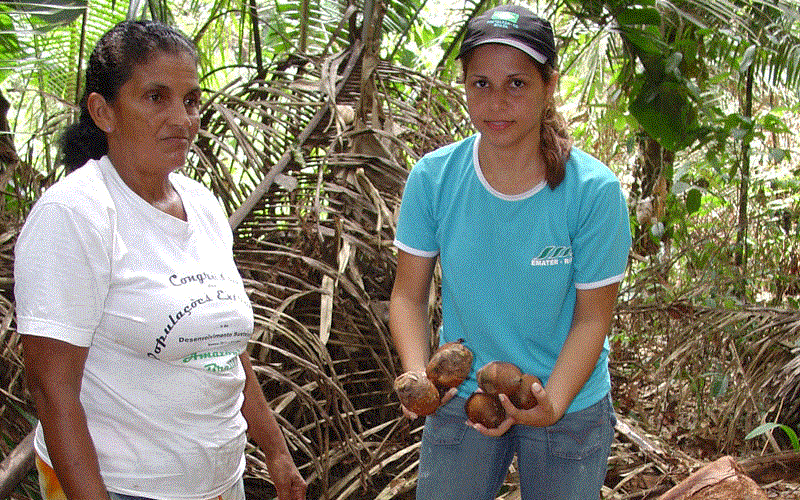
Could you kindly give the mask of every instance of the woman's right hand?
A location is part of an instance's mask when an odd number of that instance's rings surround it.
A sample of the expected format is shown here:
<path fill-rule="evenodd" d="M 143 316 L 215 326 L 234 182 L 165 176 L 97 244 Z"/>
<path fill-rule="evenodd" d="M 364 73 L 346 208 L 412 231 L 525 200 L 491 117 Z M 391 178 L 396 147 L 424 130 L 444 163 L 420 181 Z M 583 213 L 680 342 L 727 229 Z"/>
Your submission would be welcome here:
<path fill-rule="evenodd" d="M 414 371 L 424 374 L 430 357 L 430 321 L 428 311 L 428 298 L 436 259 L 416 256 L 399 249 L 398 253 L 396 273 L 389 308 L 389 324 L 393 342 L 405 373 Z M 416 419 L 419 415 L 402 405 L 403 414 L 410 419 Z"/>
<path fill-rule="evenodd" d="M 440 402 L 439 406 L 442 406 L 448 402 L 457 394 L 458 390 L 457 388 L 451 388 L 441 396 Z M 416 419 L 420 416 L 413 412 L 403 405 L 401 403 L 401 408 L 404 416 L 412 420 Z"/>
<path fill-rule="evenodd" d="M 527 410 L 518 408 L 514 405 L 506 394 L 500 394 L 499 397 L 506 414 L 505 420 L 496 428 L 487 428 L 480 424 L 472 422 L 467 423 L 483 434 L 492 437 L 497 437 L 506 433 L 513 425 L 520 424 L 538 427 L 546 427 L 555 423 L 563 416 L 563 412 L 557 412 L 546 390 L 540 383 L 537 382 L 532 384 L 530 388 L 531 392 L 537 401 L 537 405 L 532 408 Z"/>

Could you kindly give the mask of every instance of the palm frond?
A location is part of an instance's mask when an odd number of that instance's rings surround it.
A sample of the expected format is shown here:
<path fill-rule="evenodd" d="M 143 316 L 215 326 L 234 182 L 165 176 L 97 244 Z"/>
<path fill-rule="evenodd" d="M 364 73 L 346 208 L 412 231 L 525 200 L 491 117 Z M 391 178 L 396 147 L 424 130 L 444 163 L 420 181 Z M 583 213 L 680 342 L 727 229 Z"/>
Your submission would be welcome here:
<path fill-rule="evenodd" d="M 187 173 L 211 186 L 231 214 L 241 207 L 244 200 L 255 199 L 236 222 L 236 258 L 255 309 L 257 327 L 250 350 L 267 393 L 282 421 L 298 463 L 304 466 L 320 498 L 362 498 L 363 492 L 387 489 L 393 470 L 405 470 L 414 462 L 410 422 L 402 420 L 390 385 L 400 369 L 387 329 L 387 307 L 395 262 L 392 244 L 397 211 L 407 170 L 421 155 L 451 140 L 451 130 L 468 131 L 461 98 L 458 90 L 424 76 L 380 63 L 375 74 L 387 120 L 381 129 L 358 129 L 354 120 L 360 77 L 360 55 L 356 51 L 333 56 L 320 65 L 294 56 L 274 61 L 264 78 L 237 81 L 209 98 L 203 117 L 203 132 L 193 152 L 197 162 Z M 353 145 L 369 135 L 381 154 L 357 153 Z M 256 455 L 249 463 L 252 477 L 267 477 Z"/>

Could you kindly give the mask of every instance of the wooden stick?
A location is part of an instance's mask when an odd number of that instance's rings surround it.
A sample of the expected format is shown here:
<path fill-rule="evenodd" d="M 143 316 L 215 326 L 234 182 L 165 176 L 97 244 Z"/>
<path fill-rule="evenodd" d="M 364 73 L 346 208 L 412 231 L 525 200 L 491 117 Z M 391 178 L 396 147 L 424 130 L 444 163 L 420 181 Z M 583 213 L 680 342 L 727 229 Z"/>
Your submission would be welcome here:
<path fill-rule="evenodd" d="M 7 498 L 11 493 L 34 466 L 34 452 L 33 448 L 34 436 L 35 431 L 31 431 L 0 464 L 0 498 Z"/>

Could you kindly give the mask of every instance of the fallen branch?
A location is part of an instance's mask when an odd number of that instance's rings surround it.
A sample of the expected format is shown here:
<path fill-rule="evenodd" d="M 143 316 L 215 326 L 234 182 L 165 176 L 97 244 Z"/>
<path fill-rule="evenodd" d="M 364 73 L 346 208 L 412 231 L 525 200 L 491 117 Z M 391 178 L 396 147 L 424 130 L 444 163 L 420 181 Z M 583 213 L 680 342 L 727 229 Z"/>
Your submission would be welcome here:
<path fill-rule="evenodd" d="M 789 451 L 779 453 L 756 457 L 745 460 L 740 464 L 747 475 L 749 476 L 759 484 L 770 484 L 779 481 L 788 481 L 797 482 L 800 477 L 800 452 L 796 451 Z"/>
<path fill-rule="evenodd" d="M 11 452 L 0 464 L 0 498 L 7 498 L 16 487 L 34 466 L 34 453 L 33 449 L 34 435 L 34 431 L 31 431 Z"/>

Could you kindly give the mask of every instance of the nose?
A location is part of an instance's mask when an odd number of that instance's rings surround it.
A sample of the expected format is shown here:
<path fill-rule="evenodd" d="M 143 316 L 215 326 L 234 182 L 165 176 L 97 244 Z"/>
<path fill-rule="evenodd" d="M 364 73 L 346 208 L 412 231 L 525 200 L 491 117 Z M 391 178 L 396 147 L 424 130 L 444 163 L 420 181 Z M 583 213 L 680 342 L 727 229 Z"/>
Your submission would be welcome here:
<path fill-rule="evenodd" d="M 195 112 L 185 105 L 182 99 L 176 99 L 176 102 L 171 106 L 170 119 L 171 124 L 178 126 L 185 129 L 191 129 L 195 121 L 199 120 L 199 118 Z"/>
<path fill-rule="evenodd" d="M 505 89 L 495 87 L 490 91 L 489 100 L 489 104 L 493 110 L 500 110 L 505 109 L 508 103 L 508 97 Z"/>

